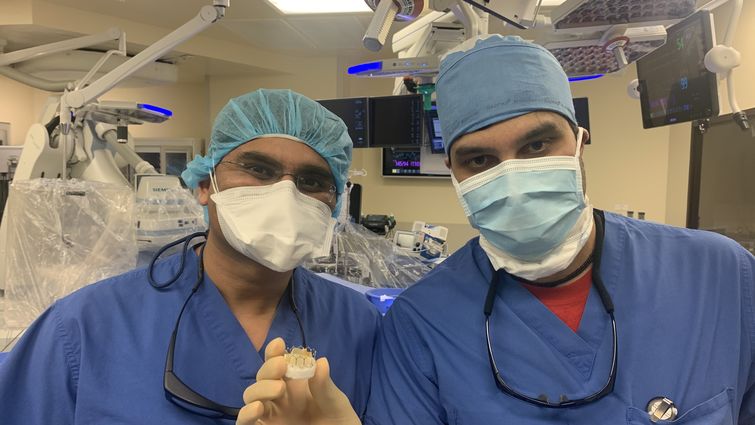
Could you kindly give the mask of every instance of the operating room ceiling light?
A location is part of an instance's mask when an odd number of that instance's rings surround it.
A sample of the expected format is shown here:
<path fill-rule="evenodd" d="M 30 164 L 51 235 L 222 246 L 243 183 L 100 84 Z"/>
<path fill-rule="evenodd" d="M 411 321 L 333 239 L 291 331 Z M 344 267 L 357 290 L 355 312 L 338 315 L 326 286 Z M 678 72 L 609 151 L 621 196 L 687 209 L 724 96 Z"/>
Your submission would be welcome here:
<path fill-rule="evenodd" d="M 567 0 L 555 9 L 551 17 L 555 29 L 559 30 L 571 28 L 579 28 L 623 24 L 628 24 L 682 19 L 694 12 L 696 0 Z"/>
<path fill-rule="evenodd" d="M 369 6 L 362 0 L 324 0 L 320 1 L 310 0 L 266 0 L 272 5 L 284 14 L 289 14 L 293 15 L 300 14 L 315 14 L 372 12 Z"/>

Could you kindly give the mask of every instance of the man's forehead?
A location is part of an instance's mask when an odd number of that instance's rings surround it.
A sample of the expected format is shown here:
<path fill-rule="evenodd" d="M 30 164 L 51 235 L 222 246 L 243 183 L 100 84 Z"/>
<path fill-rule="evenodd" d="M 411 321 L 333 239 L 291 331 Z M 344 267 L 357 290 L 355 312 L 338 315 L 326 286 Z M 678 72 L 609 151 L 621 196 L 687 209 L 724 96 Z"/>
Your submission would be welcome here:
<path fill-rule="evenodd" d="M 452 146 L 452 150 L 457 146 L 469 143 L 487 141 L 490 139 L 500 142 L 505 142 L 510 141 L 515 142 L 525 138 L 530 132 L 551 130 L 552 131 L 567 131 L 570 129 L 568 121 L 558 113 L 549 111 L 534 111 L 529 113 L 496 123 L 471 133 L 464 135 Z"/>
<path fill-rule="evenodd" d="M 232 150 L 226 157 L 230 159 L 267 159 L 284 165 L 301 166 L 306 165 L 325 169 L 329 172 L 331 171 L 326 160 L 312 148 L 305 143 L 285 138 L 275 137 L 262 137 L 244 143 Z"/>

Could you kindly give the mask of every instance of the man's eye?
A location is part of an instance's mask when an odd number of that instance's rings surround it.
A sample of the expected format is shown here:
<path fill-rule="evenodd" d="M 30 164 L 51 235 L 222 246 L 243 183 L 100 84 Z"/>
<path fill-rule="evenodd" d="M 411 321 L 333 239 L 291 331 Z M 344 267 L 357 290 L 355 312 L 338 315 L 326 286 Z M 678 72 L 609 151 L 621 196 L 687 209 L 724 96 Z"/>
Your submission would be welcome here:
<path fill-rule="evenodd" d="M 257 178 L 262 179 L 266 179 L 273 178 L 275 174 L 273 169 L 267 166 L 258 164 L 249 164 L 244 166 L 245 170 Z"/>
<path fill-rule="evenodd" d="M 323 178 L 319 176 L 302 175 L 298 177 L 298 185 L 299 189 L 309 192 L 319 192 L 326 191 L 330 188 L 331 184 Z"/>
<path fill-rule="evenodd" d="M 545 141 L 537 141 L 529 143 L 525 147 L 525 149 L 526 153 L 531 154 L 536 154 L 544 152 L 546 148 L 547 144 Z"/>
<path fill-rule="evenodd" d="M 478 169 L 487 167 L 492 164 L 491 158 L 488 156 L 483 155 L 477 156 L 463 161 L 465 165 L 471 168 Z"/>

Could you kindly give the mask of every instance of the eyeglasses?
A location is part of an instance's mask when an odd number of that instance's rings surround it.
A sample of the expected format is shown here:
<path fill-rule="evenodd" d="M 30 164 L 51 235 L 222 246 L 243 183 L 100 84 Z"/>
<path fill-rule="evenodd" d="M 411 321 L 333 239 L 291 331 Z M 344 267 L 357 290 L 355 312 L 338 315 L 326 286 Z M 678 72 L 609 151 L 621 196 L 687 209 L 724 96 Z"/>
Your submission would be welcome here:
<path fill-rule="evenodd" d="M 279 181 L 285 176 L 292 176 L 297 189 L 302 193 L 328 204 L 332 203 L 337 193 L 337 189 L 333 178 L 329 176 L 310 172 L 298 174 L 288 173 L 279 168 L 266 163 L 253 161 L 243 163 L 227 160 L 218 163 L 218 165 L 227 164 L 235 166 L 238 170 L 243 172 L 252 180 L 254 185 L 268 185 L 273 184 Z"/>
<path fill-rule="evenodd" d="M 601 212 L 595 211 L 596 237 L 596 243 L 593 256 L 594 260 L 593 269 L 593 282 L 598 292 L 604 307 L 611 320 L 613 346 L 610 372 L 606 384 L 598 391 L 581 399 L 570 400 L 565 395 L 561 395 L 558 402 L 550 402 L 545 394 L 536 398 L 528 396 L 517 391 L 508 385 L 501 375 L 496 363 L 493 352 L 489 321 L 493 306 L 498 281 L 497 272 L 494 271 L 486 298 L 484 309 L 488 356 L 496 384 L 501 391 L 515 398 L 540 407 L 553 408 L 564 408 L 580 406 L 596 401 L 609 394 L 613 391 L 616 378 L 618 343 L 616 322 L 614 316 L 614 307 L 611 299 L 600 276 L 600 265 L 604 235 L 604 218 Z"/>
<path fill-rule="evenodd" d="M 178 406 L 193 413 L 212 418 L 236 420 L 241 408 L 226 406 L 208 399 L 191 388 L 180 379 L 174 371 L 174 357 L 177 334 L 182 316 L 190 300 L 194 295 L 203 281 L 204 275 L 203 257 L 204 249 L 204 244 L 200 249 L 198 273 L 197 279 L 182 307 L 176 321 L 169 343 L 163 381 L 166 398 Z M 293 274 L 288 286 L 289 303 L 299 325 L 303 346 L 307 347 L 305 335 L 302 323 L 294 297 Z"/>

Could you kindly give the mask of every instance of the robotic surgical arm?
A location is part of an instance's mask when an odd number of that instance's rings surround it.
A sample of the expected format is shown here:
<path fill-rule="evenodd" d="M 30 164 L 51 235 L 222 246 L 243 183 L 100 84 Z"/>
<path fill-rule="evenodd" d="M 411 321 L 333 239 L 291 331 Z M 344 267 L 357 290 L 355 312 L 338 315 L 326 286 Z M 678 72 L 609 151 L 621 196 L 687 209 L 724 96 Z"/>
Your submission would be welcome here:
<path fill-rule="evenodd" d="M 118 159 L 130 164 L 138 174 L 156 174 L 156 170 L 138 156 L 128 144 L 128 125 L 163 122 L 170 117 L 171 112 L 161 108 L 134 102 L 107 102 L 96 99 L 150 63 L 165 55 L 177 46 L 223 18 L 230 0 L 213 0 L 211 5 L 204 6 L 194 18 L 101 77 L 89 82 L 108 57 L 116 54 L 125 55 L 125 35 L 115 28 L 98 34 L 7 53 L 0 53 L 0 73 L 30 86 L 44 90 L 63 92 L 48 101 L 40 123 L 33 124 L 29 130 L 14 178 L 15 181 L 39 178 L 72 178 L 131 186 L 120 171 Z M 96 45 L 118 39 L 118 49 L 108 52 L 82 80 L 66 83 L 52 82 L 23 74 L 9 66 L 32 58 Z M 0 289 L 5 288 L 7 252 L 7 220 L 3 219 L 0 225 Z"/>

